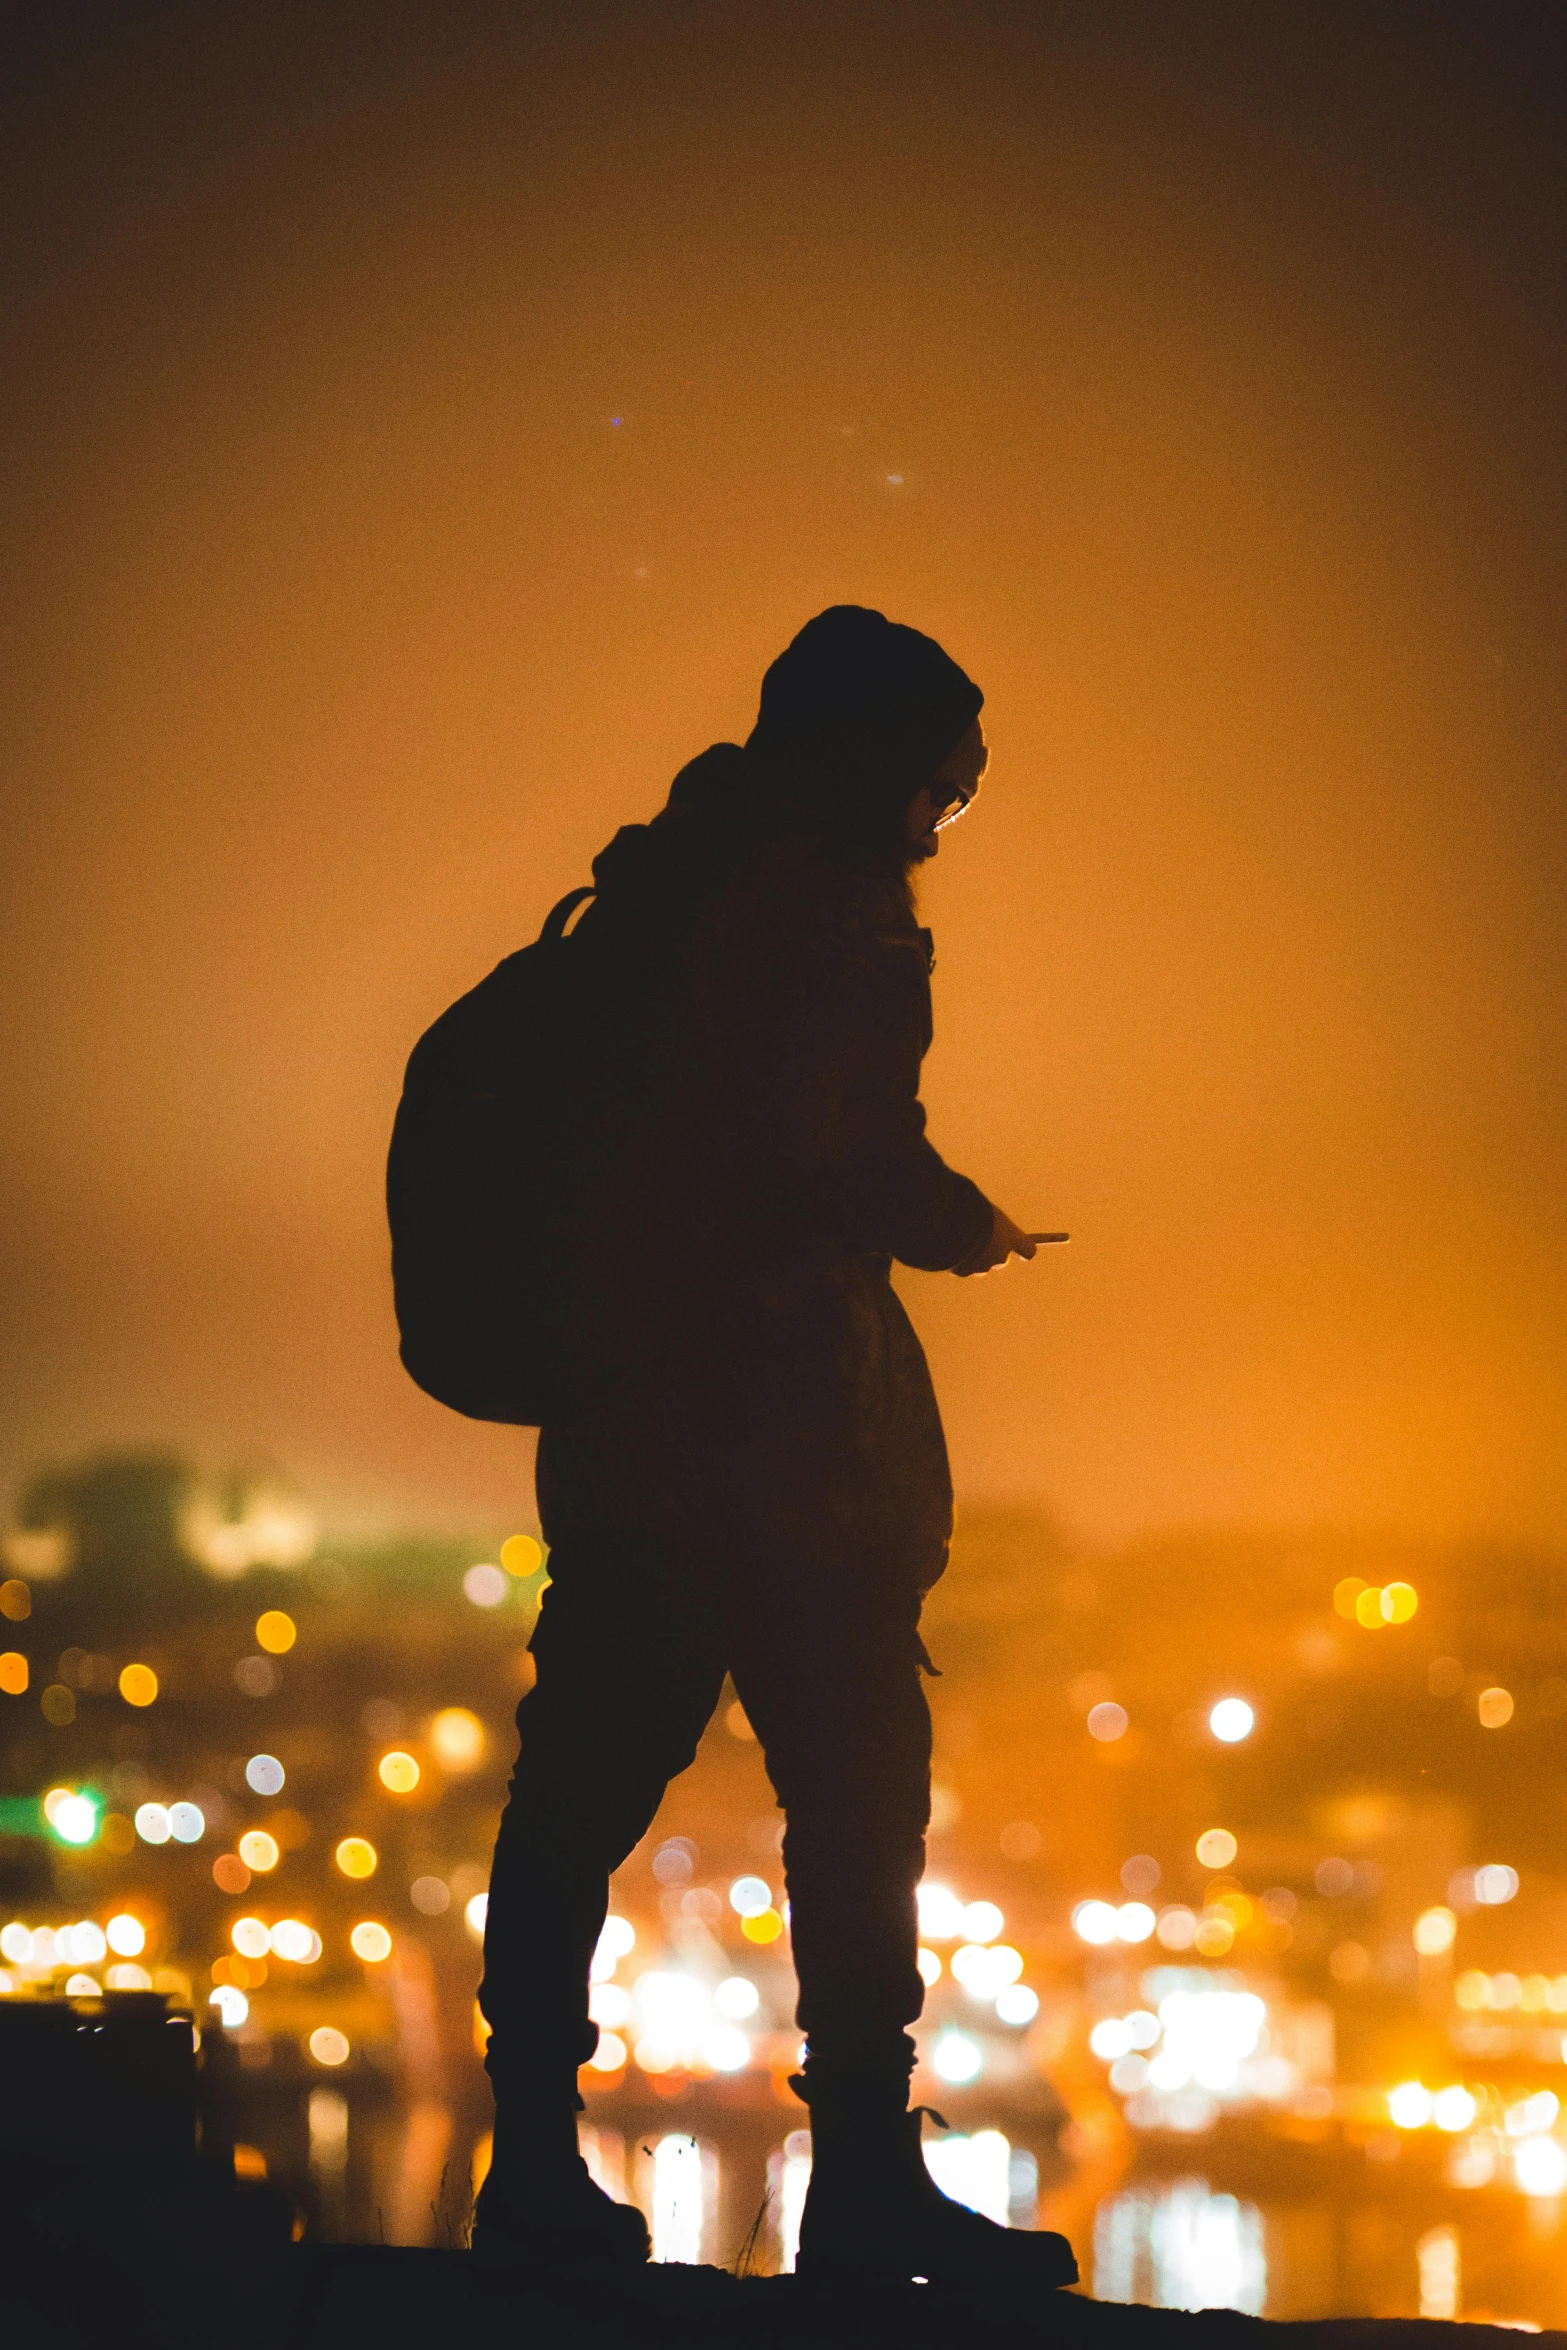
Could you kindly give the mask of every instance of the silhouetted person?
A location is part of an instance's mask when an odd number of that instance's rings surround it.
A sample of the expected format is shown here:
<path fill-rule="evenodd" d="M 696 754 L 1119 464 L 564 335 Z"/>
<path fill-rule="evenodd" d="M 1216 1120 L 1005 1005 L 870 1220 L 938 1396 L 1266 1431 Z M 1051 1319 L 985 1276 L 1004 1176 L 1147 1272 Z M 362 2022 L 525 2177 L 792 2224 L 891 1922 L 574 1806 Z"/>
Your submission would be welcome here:
<path fill-rule="evenodd" d="M 496 2257 L 645 2259 L 642 2216 L 600 2194 L 576 2154 L 577 2070 L 596 2050 L 587 1981 L 614 1871 L 646 1832 L 670 1778 L 689 1764 L 730 1673 L 787 1819 L 784 1849 L 815 2161 L 799 2247 L 801 2272 L 895 2278 L 1024 2275 L 1052 2285 L 1071 2272 L 1060 2238 L 1005 2231 L 937 2193 L 906 2101 L 921 1999 L 915 1904 L 929 1810 L 930 1723 L 921 1677 L 920 1603 L 946 1563 L 953 1505 L 944 1438 L 923 1354 L 890 1282 L 891 1262 L 973 1275 L 1034 1251 L 1026 1236 L 926 1140 L 917 1087 L 931 1036 L 929 934 L 916 925 L 909 876 L 976 793 L 986 764 L 979 690 L 931 639 L 855 606 L 816 617 L 768 671 L 750 742 L 714 747 L 681 773 L 660 816 L 621 831 L 593 867 L 598 894 L 579 927 L 592 977 L 580 1015 L 573 1410 L 540 1433 L 537 1488 L 552 1577 L 534 1642 L 538 1679 L 518 1709 L 520 1755 L 494 1855 L 481 1994 L 497 2108 L 493 2164 L 477 2203 L 475 2249 Z"/>

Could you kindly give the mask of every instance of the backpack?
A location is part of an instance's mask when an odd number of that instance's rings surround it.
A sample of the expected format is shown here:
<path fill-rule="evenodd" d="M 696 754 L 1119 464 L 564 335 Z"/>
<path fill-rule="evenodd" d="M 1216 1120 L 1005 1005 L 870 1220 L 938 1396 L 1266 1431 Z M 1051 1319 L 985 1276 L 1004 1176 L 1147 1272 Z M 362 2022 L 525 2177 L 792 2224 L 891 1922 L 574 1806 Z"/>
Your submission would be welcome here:
<path fill-rule="evenodd" d="M 574 889 L 551 910 L 535 942 L 513 954 L 443 1013 L 418 1041 L 409 1059 L 389 1150 L 386 1187 L 401 1361 L 415 1382 L 434 1399 L 473 1419 L 536 1426 L 558 1411 L 568 1299 L 573 1014 L 585 949 L 566 925 L 593 888 Z"/>

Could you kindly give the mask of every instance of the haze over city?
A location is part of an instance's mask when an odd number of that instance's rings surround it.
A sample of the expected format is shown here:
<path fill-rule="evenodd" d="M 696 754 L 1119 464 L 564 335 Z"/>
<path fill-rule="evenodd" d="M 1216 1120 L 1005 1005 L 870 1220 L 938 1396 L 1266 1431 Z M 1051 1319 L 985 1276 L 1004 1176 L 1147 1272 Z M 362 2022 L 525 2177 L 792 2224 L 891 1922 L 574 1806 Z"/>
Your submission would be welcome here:
<path fill-rule="evenodd" d="M 1561 173 L 1554 46 L 1531 10 L 1038 9 L 314 10 L 83 12 L 23 35 L 6 94 L 11 210 L 6 898 L 7 1478 L 100 1443 L 175 1442 L 205 1461 L 274 1463 L 338 1526 L 508 1527 L 528 1518 L 529 1440 L 461 1422 L 417 1394 L 396 1364 L 380 1199 L 381 1162 L 405 1052 L 439 1008 L 533 930 L 620 822 L 649 815 L 686 757 L 751 725 L 760 670 L 814 608 L 861 599 L 937 634 L 984 687 L 993 765 L 979 808 L 922 883 L 939 955 L 927 1096 L 939 1145 L 1026 1224 L 1072 1229 L 1072 1247 L 978 1285 L 908 1277 L 950 1428 L 960 1500 L 1038 1503 L 1096 1542 L 1179 1525 L 1395 1527 L 1424 1538 L 1553 1539 L 1567 1494 L 1562 1341 Z"/>

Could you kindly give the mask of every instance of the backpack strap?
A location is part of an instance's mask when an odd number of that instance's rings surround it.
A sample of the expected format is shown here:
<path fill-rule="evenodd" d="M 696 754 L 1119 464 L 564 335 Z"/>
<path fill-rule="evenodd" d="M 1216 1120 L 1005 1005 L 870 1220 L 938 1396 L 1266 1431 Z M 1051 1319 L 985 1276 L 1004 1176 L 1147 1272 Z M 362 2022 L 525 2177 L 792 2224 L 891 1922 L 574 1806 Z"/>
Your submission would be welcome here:
<path fill-rule="evenodd" d="M 540 943 L 553 943 L 561 939 L 572 916 L 583 902 L 596 894 L 594 885 L 583 885 L 567 893 L 551 910 L 547 916 L 539 934 Z"/>

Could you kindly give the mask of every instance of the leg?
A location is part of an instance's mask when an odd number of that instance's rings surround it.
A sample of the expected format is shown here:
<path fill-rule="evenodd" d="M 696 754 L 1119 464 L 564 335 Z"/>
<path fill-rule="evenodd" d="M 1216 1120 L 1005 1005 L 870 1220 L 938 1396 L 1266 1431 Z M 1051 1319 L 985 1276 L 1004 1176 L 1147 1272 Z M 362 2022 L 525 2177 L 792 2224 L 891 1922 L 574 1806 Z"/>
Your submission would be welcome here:
<path fill-rule="evenodd" d="M 797 2019 L 808 2036 L 807 2077 L 826 2067 L 873 2072 L 906 2085 L 915 2052 L 906 2028 L 921 2013 L 924 1986 L 917 1970 L 916 1886 L 923 1872 L 930 1794 L 931 1721 L 920 1678 L 917 1593 L 856 1591 L 849 1582 L 813 1610 L 817 1631 L 808 1653 L 774 1626 L 737 1640 L 732 1662 L 736 1686 L 761 1743 L 786 1819 L 784 1854 L 799 1991 Z"/>
<path fill-rule="evenodd" d="M 722 1660 L 690 1623 L 650 1625 L 621 1587 L 610 1593 L 577 1562 L 560 1561 L 534 1639 L 537 1681 L 518 1709 L 519 1754 L 495 1849 L 485 1935 L 485 1969 L 478 2000 L 492 2031 L 487 2067 L 497 2090 L 576 2104 L 576 2070 L 592 2056 L 599 2035 L 588 2014 L 588 1966 L 607 1910 L 609 1877 L 646 1833 L 669 1779 L 688 1766 L 722 1688 Z"/>
<path fill-rule="evenodd" d="M 812 1654 L 802 1659 L 780 1640 L 747 1640 L 736 1649 L 735 1681 L 787 1814 L 785 1855 L 807 2060 L 797 2086 L 811 2109 L 813 2168 L 800 2237 L 799 2271 L 821 2279 L 1002 2283 L 1051 2288 L 1077 2279 L 1069 2246 L 1058 2236 L 1008 2231 L 940 2194 L 920 2150 L 920 2112 L 906 2110 L 914 2047 L 905 2027 L 921 2012 L 915 1892 L 923 1867 L 929 1804 L 930 1723 L 919 1675 L 918 1600 L 858 1593 L 851 1582 L 813 1612 L 819 1630 Z"/>
<path fill-rule="evenodd" d="M 478 1999 L 492 2031 L 487 2069 L 506 2104 L 544 2100 L 579 2110 L 575 2073 L 592 2055 L 598 2035 L 588 2016 L 588 1970 L 607 1907 L 609 1877 L 649 1826 L 669 1779 L 688 1766 L 720 1692 L 724 1668 L 720 1627 L 679 1555 L 680 1543 L 661 1504 L 657 1434 L 635 1421 L 548 1429 L 540 1437 L 536 1481 L 552 1576 L 533 1643 L 536 1683 L 518 1707 L 519 1755 L 496 1845 L 485 1936 L 485 1972 Z"/>
<path fill-rule="evenodd" d="M 495 2156 L 476 2219 L 475 2248 L 508 2256 L 561 2258 L 581 2239 L 584 2257 L 647 2257 L 641 2217 L 609 2203 L 592 2188 L 576 2151 L 577 2070 L 593 2053 L 598 2034 L 588 2015 L 589 1965 L 607 1908 L 608 1878 L 646 1831 L 669 1779 L 689 1764 L 722 1687 L 723 1663 L 715 1627 L 680 1599 L 678 1580 L 635 1558 L 635 1573 L 558 1548 L 534 1646 L 537 1681 L 518 1709 L 520 1751 L 493 1863 L 480 2004 L 493 2030 L 487 2062 L 496 2099 Z M 638 2248 L 600 2242 L 612 2224 L 622 2237 L 634 2220 Z"/>

